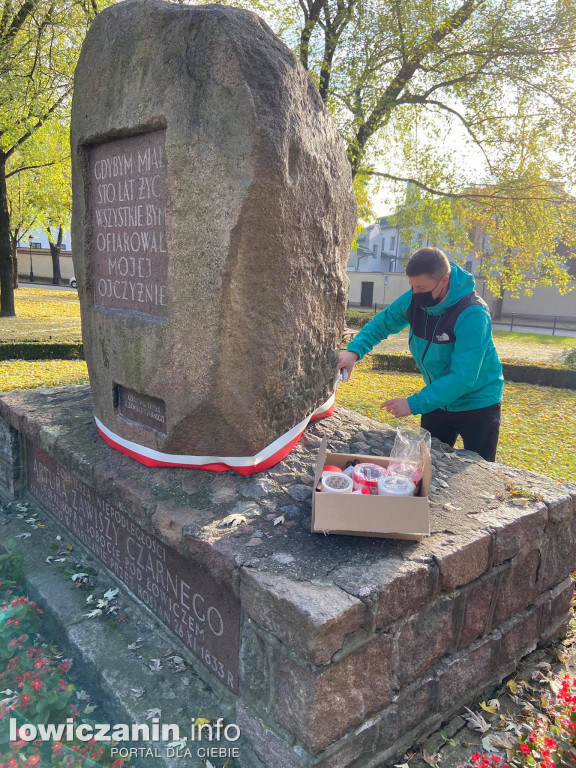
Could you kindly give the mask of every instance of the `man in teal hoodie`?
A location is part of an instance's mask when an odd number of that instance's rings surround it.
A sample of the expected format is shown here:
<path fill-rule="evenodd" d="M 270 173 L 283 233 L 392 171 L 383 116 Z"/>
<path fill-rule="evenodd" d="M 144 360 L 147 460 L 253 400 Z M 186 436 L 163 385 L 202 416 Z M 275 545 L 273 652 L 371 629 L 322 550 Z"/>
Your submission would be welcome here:
<path fill-rule="evenodd" d="M 408 262 L 406 269 L 411 288 L 364 326 L 340 355 L 339 367 L 351 375 L 354 365 L 384 339 L 410 325 L 409 346 L 426 384 L 420 391 L 406 398 L 394 398 L 381 404 L 395 417 L 421 414 L 421 426 L 443 442 L 453 446 L 458 436 L 462 436 L 465 448 L 476 452 L 489 461 L 494 461 L 498 442 L 503 384 L 502 367 L 492 340 L 491 320 L 487 306 L 474 290 L 475 282 L 472 275 L 447 259 L 440 249 L 427 247 L 416 251 Z"/>

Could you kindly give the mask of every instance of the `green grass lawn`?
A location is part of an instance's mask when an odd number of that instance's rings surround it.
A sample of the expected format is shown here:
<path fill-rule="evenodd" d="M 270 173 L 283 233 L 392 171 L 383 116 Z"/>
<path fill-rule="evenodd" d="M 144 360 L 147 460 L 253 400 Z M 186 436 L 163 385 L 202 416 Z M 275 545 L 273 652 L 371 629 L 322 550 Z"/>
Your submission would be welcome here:
<path fill-rule="evenodd" d="M 562 482 L 573 481 L 576 476 L 576 399 L 574 391 L 506 382 L 504 393 L 502 424 L 497 459 L 504 463 L 545 474 Z M 352 379 L 348 383 L 340 385 L 337 397 L 337 403 L 396 428 L 399 424 L 419 423 L 419 416 L 397 420 L 379 406 L 384 400 L 396 397 L 406 397 L 423 388 L 423 379 L 417 374 L 372 371 L 369 357 L 356 366 Z"/>
<path fill-rule="evenodd" d="M 532 333 L 511 332 L 500 330 L 493 330 L 493 336 L 496 341 L 501 340 L 516 342 L 522 344 L 526 343 L 556 347 L 567 348 L 576 347 L 576 337 L 553 335 L 548 335 Z"/>
<path fill-rule="evenodd" d="M 29 389 L 44 386 L 50 387 L 61 386 L 68 384 L 84 384 L 89 382 L 86 362 L 77 360 L 47 360 L 35 361 L 12 360 L 8 361 L 0 361 L 0 392 L 4 392 L 19 389 Z"/>
<path fill-rule="evenodd" d="M 21 287 L 15 291 L 16 318 L 0 317 L 0 342 L 31 341 L 81 341 L 80 308 L 78 294 L 74 291 L 62 291 L 38 288 Z"/>

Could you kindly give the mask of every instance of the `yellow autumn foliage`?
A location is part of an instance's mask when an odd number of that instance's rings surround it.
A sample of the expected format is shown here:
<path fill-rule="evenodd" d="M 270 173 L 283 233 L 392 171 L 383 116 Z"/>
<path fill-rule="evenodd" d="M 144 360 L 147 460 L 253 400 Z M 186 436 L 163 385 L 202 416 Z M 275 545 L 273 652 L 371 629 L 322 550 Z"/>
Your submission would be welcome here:
<path fill-rule="evenodd" d="M 61 316 L 80 318 L 80 307 L 77 291 L 20 287 L 15 293 L 17 315 L 21 317 L 46 319 Z"/>
<path fill-rule="evenodd" d="M 77 292 L 36 288 L 20 287 L 15 293 L 16 317 L 0 317 L 0 342 L 15 341 L 81 341 L 80 306 Z"/>
<path fill-rule="evenodd" d="M 53 387 L 71 384 L 88 384 L 88 374 L 85 362 L 76 360 L 50 360 L 34 361 L 13 360 L 9 361 L 0 361 L 0 393 L 12 390 L 30 389 L 40 387 Z"/>

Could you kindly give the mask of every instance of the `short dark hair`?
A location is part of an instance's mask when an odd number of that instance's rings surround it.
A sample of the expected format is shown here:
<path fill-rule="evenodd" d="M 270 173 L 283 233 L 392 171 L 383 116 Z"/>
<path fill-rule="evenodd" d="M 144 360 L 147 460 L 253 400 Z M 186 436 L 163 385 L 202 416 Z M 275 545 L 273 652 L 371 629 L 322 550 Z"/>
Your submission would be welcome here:
<path fill-rule="evenodd" d="M 425 247 L 416 251 L 409 260 L 406 266 L 406 274 L 410 277 L 416 277 L 424 274 L 434 278 L 440 278 L 444 276 L 449 275 L 451 270 L 449 261 L 444 252 L 435 247 Z"/>

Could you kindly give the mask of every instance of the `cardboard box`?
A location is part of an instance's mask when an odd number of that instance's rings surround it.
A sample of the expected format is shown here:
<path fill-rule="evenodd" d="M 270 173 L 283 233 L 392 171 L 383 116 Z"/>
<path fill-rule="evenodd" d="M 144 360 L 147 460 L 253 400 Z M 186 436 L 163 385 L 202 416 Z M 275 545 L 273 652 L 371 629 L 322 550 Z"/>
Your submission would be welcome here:
<path fill-rule="evenodd" d="M 327 453 L 327 441 L 324 437 L 319 452 L 315 475 L 312 509 L 312 521 L 311 530 L 318 533 L 352 535 L 419 540 L 430 534 L 428 496 L 431 478 L 430 456 L 428 456 L 424 468 L 422 481 L 418 496 L 410 497 L 400 497 L 352 494 L 339 494 L 316 491 L 325 465 L 334 465 L 344 470 L 347 462 L 355 460 L 387 466 L 390 460 L 386 457 L 346 454 Z"/>

